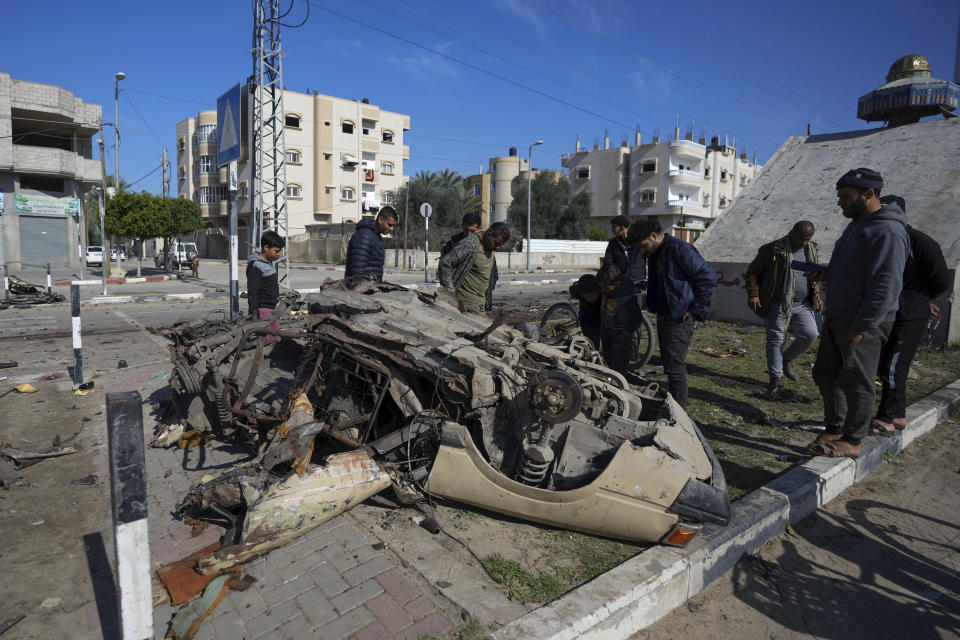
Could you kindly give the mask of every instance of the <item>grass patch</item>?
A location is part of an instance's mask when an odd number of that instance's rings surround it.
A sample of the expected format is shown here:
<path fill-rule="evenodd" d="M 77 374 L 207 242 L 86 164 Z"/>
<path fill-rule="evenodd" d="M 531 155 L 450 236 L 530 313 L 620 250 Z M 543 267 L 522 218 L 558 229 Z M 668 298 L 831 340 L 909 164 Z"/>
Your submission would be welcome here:
<path fill-rule="evenodd" d="M 493 554 L 482 559 L 482 564 L 509 598 L 538 603 L 543 603 L 553 600 L 565 593 L 570 587 L 557 574 L 540 571 L 535 575 L 523 569 L 519 563 L 508 559 L 499 554 Z"/>

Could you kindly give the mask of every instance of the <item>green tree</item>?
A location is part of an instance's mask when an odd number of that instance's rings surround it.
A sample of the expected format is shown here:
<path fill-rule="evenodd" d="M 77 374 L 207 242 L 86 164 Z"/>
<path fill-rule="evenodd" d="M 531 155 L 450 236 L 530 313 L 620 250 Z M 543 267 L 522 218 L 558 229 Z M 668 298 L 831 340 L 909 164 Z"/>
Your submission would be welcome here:
<path fill-rule="evenodd" d="M 571 197 L 568 180 L 565 176 L 554 182 L 550 174 L 545 172 L 537 175 L 532 181 L 530 209 L 531 215 L 531 234 L 533 238 L 585 240 L 591 236 L 591 227 L 594 223 L 591 218 L 591 204 L 589 192 L 583 191 Z M 515 195 L 508 211 L 508 220 L 518 237 L 526 236 L 527 220 L 527 184 L 523 183 Z"/>
<path fill-rule="evenodd" d="M 160 230 L 156 237 L 164 238 L 165 253 L 167 252 L 174 239 L 184 234 L 190 233 L 204 226 L 200 207 L 195 201 L 184 198 L 169 198 L 155 197 L 159 203 L 161 223 Z M 168 265 L 169 261 L 165 255 L 164 265 Z"/>
<path fill-rule="evenodd" d="M 122 191 L 106 201 L 105 216 L 106 231 L 112 235 L 134 239 L 140 247 L 138 262 L 137 275 L 141 275 L 142 269 L 143 242 L 149 238 L 157 237 L 162 229 L 162 219 L 157 197 L 144 191 L 138 194 Z"/>
<path fill-rule="evenodd" d="M 424 236 L 424 221 L 418 212 L 422 203 L 430 203 L 433 211 L 429 225 L 429 239 L 431 248 L 436 251 L 444 241 L 454 234 L 459 232 L 462 216 L 466 213 L 480 210 L 481 200 L 466 188 L 463 177 L 455 170 L 444 169 L 439 172 L 422 170 L 401 187 L 392 193 L 394 205 L 400 217 L 388 248 L 402 248 L 405 230 L 407 235 L 407 247 L 422 249 Z M 404 214 L 409 196 L 408 217 Z"/>

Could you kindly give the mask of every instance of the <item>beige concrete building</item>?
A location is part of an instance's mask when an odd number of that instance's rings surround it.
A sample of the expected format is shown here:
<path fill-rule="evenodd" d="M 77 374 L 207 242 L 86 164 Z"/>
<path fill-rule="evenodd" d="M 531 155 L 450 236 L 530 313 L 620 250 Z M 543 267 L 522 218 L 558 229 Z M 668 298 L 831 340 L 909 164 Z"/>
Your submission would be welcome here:
<path fill-rule="evenodd" d="M 85 213 L 82 209 L 84 194 L 101 180 L 101 160 L 93 158 L 93 139 L 101 120 L 101 105 L 86 103 L 69 91 L 57 86 L 14 79 L 5 73 L 0 73 L 0 260 L 12 269 L 39 268 L 49 262 L 52 266 L 80 267 Z"/>
<path fill-rule="evenodd" d="M 511 147 L 507 156 L 494 157 L 489 159 L 488 169 L 486 173 L 471 175 L 466 178 L 467 188 L 472 190 L 475 195 L 481 198 L 482 227 L 492 223 L 506 220 L 508 211 L 518 190 L 530 179 L 540 174 L 542 170 L 534 169 L 531 176 L 528 172 L 528 158 L 518 157 L 516 147 Z M 548 171 L 556 181 L 563 175 L 558 171 Z"/>
<path fill-rule="evenodd" d="M 563 155 L 563 166 L 568 169 L 572 193 L 589 190 L 593 204 L 593 215 L 604 226 L 616 215 L 626 215 L 632 219 L 643 217 L 658 219 L 665 231 L 687 240 L 696 240 L 705 228 L 730 206 L 740 191 L 755 179 L 761 167 L 754 161 L 749 161 L 745 152 L 738 154 L 735 147 L 720 143 L 715 137 L 709 147 L 704 139 L 694 142 L 690 133 L 682 139 L 675 128 L 674 140 L 662 141 L 656 137 L 644 144 L 638 131 L 631 148 L 624 141 L 620 147 L 610 148 L 609 137 L 605 137 L 602 150 L 597 144 L 592 150 L 582 150 L 578 139 L 575 153 Z"/>
<path fill-rule="evenodd" d="M 392 203 L 393 192 L 407 181 L 403 173 L 403 161 L 409 158 L 409 147 L 404 144 L 404 133 L 410 129 L 410 116 L 384 110 L 365 101 L 347 100 L 317 93 L 307 94 L 286 90 L 284 94 L 287 202 L 290 236 L 305 233 L 307 225 L 353 223 L 384 205 Z M 216 167 L 216 112 L 210 109 L 177 124 L 177 173 L 179 197 L 192 198 L 201 205 L 204 217 L 214 221 L 210 236 L 224 236 L 227 228 L 226 171 Z M 253 204 L 251 189 L 251 165 L 248 152 L 240 161 L 238 176 L 239 211 L 242 239 L 249 222 Z M 212 238 L 199 246 L 203 255 L 220 256 L 225 244 Z"/>

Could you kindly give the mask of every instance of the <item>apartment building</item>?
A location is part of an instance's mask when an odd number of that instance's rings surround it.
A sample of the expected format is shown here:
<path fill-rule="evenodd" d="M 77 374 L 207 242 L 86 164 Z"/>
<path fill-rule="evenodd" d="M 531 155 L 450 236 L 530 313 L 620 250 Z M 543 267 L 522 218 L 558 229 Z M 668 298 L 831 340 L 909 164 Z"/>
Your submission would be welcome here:
<path fill-rule="evenodd" d="M 317 93 L 302 93 L 286 90 L 284 96 L 286 163 L 286 195 L 290 236 L 305 233 L 307 225 L 352 223 L 372 214 L 383 205 L 393 204 L 393 193 L 407 181 L 403 173 L 403 161 L 409 158 L 409 147 L 404 144 L 404 134 L 410 129 L 410 116 L 383 110 L 365 100 L 347 100 Z M 216 166 L 216 111 L 209 109 L 177 124 L 178 197 L 191 198 L 201 205 L 203 216 L 211 220 L 212 228 L 200 249 L 204 255 L 217 256 L 222 255 L 223 243 L 214 236 L 224 236 L 227 228 L 226 171 Z M 248 228 L 253 206 L 249 150 L 238 164 L 238 212 L 241 228 Z M 245 140 L 250 140 L 251 122 L 247 122 Z"/>
<path fill-rule="evenodd" d="M 97 132 L 101 116 L 101 105 L 87 103 L 67 90 L 57 86 L 14 79 L 5 73 L 0 73 L 0 260 L 12 269 L 35 268 L 46 265 L 77 268 L 81 266 L 84 244 L 85 213 L 82 209 L 84 194 L 101 180 L 101 160 L 93 158 L 93 137 Z"/>
<path fill-rule="evenodd" d="M 472 189 L 474 194 L 481 198 L 481 206 L 482 226 L 485 227 L 492 223 L 506 220 L 508 211 L 518 191 L 526 182 L 540 174 L 541 170 L 534 169 L 530 175 L 528 159 L 517 156 L 517 147 L 511 147 L 507 156 L 491 157 L 489 161 L 487 172 L 468 176 L 465 180 L 468 189 Z M 547 171 L 555 181 L 563 175 L 558 171 Z"/>
<path fill-rule="evenodd" d="M 761 168 L 754 160 L 749 162 L 745 151 L 738 155 L 736 148 L 714 137 L 708 147 L 704 138 L 695 143 L 691 132 L 682 138 L 676 128 L 673 139 L 665 142 L 655 137 L 648 143 L 643 143 L 641 133 L 635 133 L 634 145 L 628 148 L 626 140 L 619 147 L 611 148 L 608 135 L 604 137 L 603 149 L 596 145 L 590 150 L 582 150 L 578 138 L 575 153 L 563 155 L 563 166 L 568 169 L 572 194 L 587 190 L 592 194 L 593 214 L 604 226 L 616 215 L 626 215 L 632 219 L 643 217 L 658 219 L 666 232 L 693 242 L 733 201 L 740 191 L 754 180 Z"/>

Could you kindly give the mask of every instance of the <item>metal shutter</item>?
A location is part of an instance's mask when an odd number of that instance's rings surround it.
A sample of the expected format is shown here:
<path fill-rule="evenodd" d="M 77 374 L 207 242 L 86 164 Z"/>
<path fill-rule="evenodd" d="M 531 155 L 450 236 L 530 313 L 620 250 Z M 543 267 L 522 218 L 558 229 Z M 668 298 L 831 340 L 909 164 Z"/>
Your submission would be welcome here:
<path fill-rule="evenodd" d="M 24 269 L 45 267 L 47 262 L 56 267 L 64 267 L 68 266 L 69 255 L 68 251 L 67 218 L 56 216 L 31 216 L 21 215 L 19 219 L 20 231 L 21 262 Z"/>

